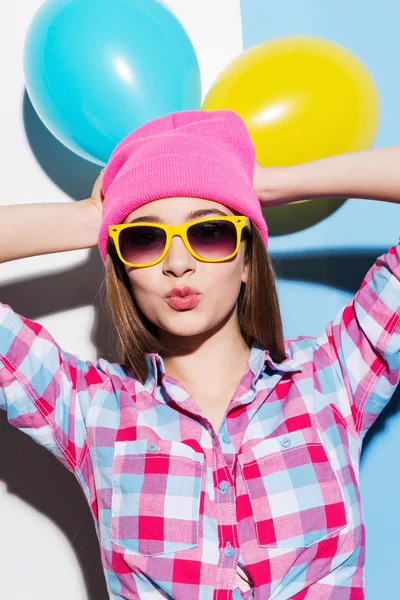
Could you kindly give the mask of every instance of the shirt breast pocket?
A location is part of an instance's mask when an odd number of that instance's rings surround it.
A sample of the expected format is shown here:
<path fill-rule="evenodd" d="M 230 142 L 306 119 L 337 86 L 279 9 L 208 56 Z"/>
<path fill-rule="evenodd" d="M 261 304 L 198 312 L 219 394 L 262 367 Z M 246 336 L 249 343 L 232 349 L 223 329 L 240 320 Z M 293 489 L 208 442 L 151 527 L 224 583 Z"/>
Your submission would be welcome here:
<path fill-rule="evenodd" d="M 204 461 L 204 455 L 185 444 L 180 442 L 165 440 L 150 441 L 146 440 L 116 442 L 112 468 L 111 535 L 113 543 L 144 556 L 162 555 L 199 546 L 199 513 Z"/>
<path fill-rule="evenodd" d="M 310 427 L 273 438 L 267 438 L 247 450 L 244 448 L 238 459 L 249 496 L 254 519 L 258 545 L 263 546 L 301 548 L 308 547 L 338 532 L 347 525 L 345 505 L 341 487 L 316 429 Z"/>

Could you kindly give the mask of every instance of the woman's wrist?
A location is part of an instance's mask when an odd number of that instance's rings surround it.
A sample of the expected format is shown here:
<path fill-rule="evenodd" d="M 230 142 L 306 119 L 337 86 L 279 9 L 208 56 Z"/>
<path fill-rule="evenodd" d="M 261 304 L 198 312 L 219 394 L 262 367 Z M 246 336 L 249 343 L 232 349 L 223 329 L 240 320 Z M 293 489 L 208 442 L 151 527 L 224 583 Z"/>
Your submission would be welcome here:
<path fill-rule="evenodd" d="M 76 210 L 79 227 L 83 239 L 85 239 L 85 247 L 93 247 L 97 245 L 98 241 L 98 236 L 102 218 L 102 211 L 96 206 L 91 197 L 83 200 L 73 203 Z"/>
<path fill-rule="evenodd" d="M 262 167 L 256 162 L 254 177 L 254 190 L 260 201 L 262 208 L 276 207 L 292 201 L 300 200 L 299 173 L 295 172 L 293 167 L 289 166 L 271 167 Z"/>

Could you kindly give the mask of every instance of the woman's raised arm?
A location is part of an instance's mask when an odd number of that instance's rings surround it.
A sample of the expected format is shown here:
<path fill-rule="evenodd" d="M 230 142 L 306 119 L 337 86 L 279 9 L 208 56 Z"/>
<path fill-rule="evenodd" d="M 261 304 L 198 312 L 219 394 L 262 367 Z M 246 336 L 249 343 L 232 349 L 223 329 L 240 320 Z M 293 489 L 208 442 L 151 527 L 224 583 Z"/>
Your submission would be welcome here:
<path fill-rule="evenodd" d="M 5 410 L 11 424 L 22 430 L 50 451 L 70 470 L 75 472 L 84 456 L 86 448 L 86 420 L 89 409 L 97 393 L 108 379 L 107 361 L 100 359 L 95 362 L 83 360 L 60 347 L 44 326 L 19 314 L 0 300 L 0 409 Z M 0 262 L 41 254 L 83 248 L 96 245 L 101 219 L 101 173 L 96 182 L 90 199 L 72 203 L 43 203 L 0 207 L 0 222 L 2 226 L 0 238 Z"/>
<path fill-rule="evenodd" d="M 91 198 L 75 202 L 24 204 L 0 206 L 0 222 L 1 226 L 0 243 L 0 263 L 32 256 L 92 247 L 97 246 L 97 237 L 101 222 L 101 206 L 99 200 L 101 187 L 102 171 L 95 183 Z"/>
<path fill-rule="evenodd" d="M 395 145 L 335 155 L 291 166 L 275 167 L 263 167 L 256 163 L 254 178 L 254 188 L 263 208 L 278 206 L 292 201 L 325 198 L 361 198 L 379 200 L 395 203 L 400 203 L 400 145 Z"/>
<path fill-rule="evenodd" d="M 358 435 L 362 438 L 389 401 L 400 381 L 400 242 L 377 258 L 362 281 L 357 293 L 335 316 L 315 342 L 319 354 L 318 365 L 333 364 L 346 392 L 347 402 L 343 401 L 344 395 L 332 399 L 343 416 L 353 422 Z M 400 203 L 400 145 L 336 155 L 292 166 L 264 168 L 257 164 L 255 169 L 254 188 L 263 207 L 276 206 L 301 199 L 335 198 L 365 198 Z M 323 387 L 324 369 L 315 376 L 322 378 L 319 386 Z"/>

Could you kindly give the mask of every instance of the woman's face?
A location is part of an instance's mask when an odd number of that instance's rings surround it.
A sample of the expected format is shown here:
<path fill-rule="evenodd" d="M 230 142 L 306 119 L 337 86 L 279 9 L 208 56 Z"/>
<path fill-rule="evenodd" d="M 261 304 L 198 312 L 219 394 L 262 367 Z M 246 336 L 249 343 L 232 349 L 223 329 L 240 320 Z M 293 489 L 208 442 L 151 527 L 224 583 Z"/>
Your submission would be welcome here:
<path fill-rule="evenodd" d="M 158 327 L 161 339 L 165 339 L 170 333 L 174 336 L 195 336 L 216 327 L 225 320 L 235 306 L 242 282 L 247 282 L 247 268 L 244 264 L 245 241 L 241 242 L 238 253 L 232 260 L 216 263 L 209 263 L 198 260 L 187 250 L 180 236 L 173 236 L 168 252 L 162 261 L 150 267 L 135 268 L 124 265 L 129 278 L 133 294 L 140 308 L 150 321 Z M 198 218 L 221 215 L 229 216 L 237 214 L 224 205 L 214 201 L 198 198 L 174 197 L 156 200 L 140 207 L 129 214 L 123 222 L 127 223 L 138 218 L 145 220 L 148 215 L 157 215 L 159 222 L 165 224 L 180 224 L 192 219 L 187 218 L 192 211 L 208 211 L 204 214 L 199 214 Z M 200 294 L 200 300 L 194 308 L 181 310 L 171 307 L 165 295 L 174 288 L 180 288 L 185 286 L 195 288 Z M 245 219 L 249 226 L 249 219 Z"/>

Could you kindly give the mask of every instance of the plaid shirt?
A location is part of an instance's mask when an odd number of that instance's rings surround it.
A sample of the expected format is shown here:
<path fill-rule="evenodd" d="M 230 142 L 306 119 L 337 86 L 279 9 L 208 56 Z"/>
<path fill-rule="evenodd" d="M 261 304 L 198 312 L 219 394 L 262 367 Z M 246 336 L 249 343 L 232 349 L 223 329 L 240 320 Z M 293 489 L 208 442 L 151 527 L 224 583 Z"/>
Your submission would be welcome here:
<path fill-rule="evenodd" d="M 111 599 L 237 600 L 242 599 L 359 600 L 364 598 L 365 533 L 359 492 L 359 463 L 362 438 L 391 397 L 399 381 L 400 366 L 400 243 L 378 258 L 367 273 L 357 294 L 333 319 L 319 337 L 302 336 L 285 341 L 286 357 L 282 363 L 275 363 L 267 351 L 252 346 L 247 370 L 230 402 L 220 429 L 217 433 L 179 381 L 165 375 L 163 360 L 156 354 L 146 355 L 151 374 L 142 386 L 127 367 L 101 359 L 93 364 L 61 349 L 44 327 L 15 313 L 8 305 L 0 304 L 0 406 L 7 411 L 9 422 L 49 449 L 75 475 L 90 506 L 100 544 L 102 562 Z M 239 577 L 239 571 L 248 579 L 248 584 Z"/>

